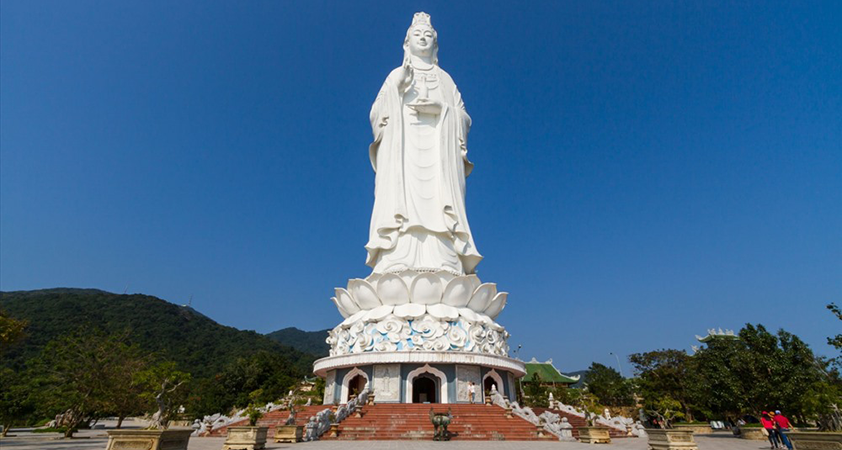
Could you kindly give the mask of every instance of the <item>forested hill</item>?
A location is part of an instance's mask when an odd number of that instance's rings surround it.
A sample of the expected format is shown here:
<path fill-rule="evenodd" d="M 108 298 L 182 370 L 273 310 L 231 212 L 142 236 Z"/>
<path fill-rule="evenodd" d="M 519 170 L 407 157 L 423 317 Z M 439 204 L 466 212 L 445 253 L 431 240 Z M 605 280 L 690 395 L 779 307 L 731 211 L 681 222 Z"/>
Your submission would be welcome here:
<path fill-rule="evenodd" d="M 11 348 L 3 357 L 3 365 L 19 365 L 38 354 L 49 341 L 84 327 L 97 328 L 108 333 L 127 333 L 129 341 L 148 351 L 156 352 L 164 359 L 176 362 L 181 370 L 189 372 L 195 377 L 210 377 L 220 372 L 239 357 L 247 357 L 261 351 L 266 351 L 283 355 L 299 373 L 306 374 L 311 372 L 315 355 L 299 351 L 253 331 L 244 331 L 221 325 L 191 308 L 176 305 L 155 297 L 137 294 L 123 295 L 90 289 L 48 289 L 31 291 L 0 292 L 0 308 L 14 318 L 28 321 L 25 339 Z"/>
<path fill-rule="evenodd" d="M 325 341 L 328 335 L 329 329 L 317 331 L 304 331 L 294 327 L 290 327 L 273 332 L 266 335 L 267 337 L 280 343 L 294 348 L 301 351 L 313 354 L 319 357 L 328 356 L 330 347 Z"/>

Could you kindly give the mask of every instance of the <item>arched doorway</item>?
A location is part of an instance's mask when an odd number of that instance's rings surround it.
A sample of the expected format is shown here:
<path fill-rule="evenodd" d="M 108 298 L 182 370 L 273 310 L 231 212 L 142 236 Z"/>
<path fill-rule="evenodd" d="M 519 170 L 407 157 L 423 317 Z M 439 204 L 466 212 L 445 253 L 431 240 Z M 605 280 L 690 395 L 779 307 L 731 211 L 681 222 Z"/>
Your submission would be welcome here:
<path fill-rule="evenodd" d="M 350 399 L 351 394 L 359 394 L 365 387 L 368 381 L 369 381 L 368 376 L 364 371 L 356 367 L 343 377 L 341 386 L 340 403 L 345 405 Z"/>
<path fill-rule="evenodd" d="M 419 375 L 413 379 L 412 403 L 438 403 L 437 395 L 438 389 L 438 379 L 427 372 Z"/>
<path fill-rule="evenodd" d="M 349 381 L 348 390 L 350 396 L 355 396 L 362 392 L 365 387 L 367 380 L 363 375 L 357 375 Z"/>
<path fill-rule="evenodd" d="M 449 403 L 447 386 L 448 381 L 444 372 L 427 364 L 412 370 L 406 377 L 403 401 L 407 403 L 425 402 L 438 403 Z M 425 396 L 416 395 L 417 389 L 424 389 Z M 429 388 L 431 384 L 427 381 L 422 380 L 422 377 L 432 381 L 433 390 L 430 392 Z"/>
<path fill-rule="evenodd" d="M 502 377 L 500 375 L 496 370 L 492 369 L 483 377 L 483 388 L 485 392 L 490 392 L 492 385 L 496 385 L 496 389 L 501 395 L 505 395 L 505 388 Z"/>
<path fill-rule="evenodd" d="M 489 395 L 492 390 L 492 386 L 497 384 L 495 379 L 491 377 L 486 377 L 483 383 L 483 395 Z M 498 391 L 500 388 L 500 386 L 497 386 Z"/>

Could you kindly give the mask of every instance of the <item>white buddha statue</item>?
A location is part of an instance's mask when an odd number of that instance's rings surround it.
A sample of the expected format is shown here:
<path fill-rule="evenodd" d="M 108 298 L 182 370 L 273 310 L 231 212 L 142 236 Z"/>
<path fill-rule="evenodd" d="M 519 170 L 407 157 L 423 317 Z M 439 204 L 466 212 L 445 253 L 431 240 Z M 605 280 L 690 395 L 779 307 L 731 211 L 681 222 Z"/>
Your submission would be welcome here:
<path fill-rule="evenodd" d="M 430 16 L 422 12 L 415 14 L 405 39 L 403 65 L 389 73 L 372 107 L 370 119 L 375 141 L 370 145 L 370 159 L 375 172 L 375 201 L 371 219 L 367 263 L 375 273 L 390 273 L 412 270 L 422 272 L 443 270 L 457 275 L 472 274 L 482 257 L 475 247 L 466 215 L 465 200 L 466 179 L 473 166 L 467 158 L 467 137 L 471 123 L 456 85 L 448 74 L 438 66 L 438 50 L 437 35 L 430 22 Z"/>

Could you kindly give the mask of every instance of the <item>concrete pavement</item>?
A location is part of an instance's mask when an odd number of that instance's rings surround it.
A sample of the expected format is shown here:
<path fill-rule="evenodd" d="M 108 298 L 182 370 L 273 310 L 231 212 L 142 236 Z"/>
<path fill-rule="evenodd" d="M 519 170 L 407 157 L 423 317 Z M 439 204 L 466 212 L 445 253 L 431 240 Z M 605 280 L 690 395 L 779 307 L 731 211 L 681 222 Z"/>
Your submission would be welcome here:
<path fill-rule="evenodd" d="M 574 442 L 472 441 L 433 442 L 427 441 L 323 441 L 319 442 L 292 444 L 268 444 L 267 450 L 291 449 L 308 450 L 422 450 L 426 449 L 447 450 L 518 450 L 522 449 L 549 450 L 560 450 L 593 449 L 593 446 Z M 61 439 L 58 434 L 48 434 L 32 433 L 28 430 L 12 429 L 9 434 L 15 436 L 0 439 L 0 450 L 105 450 L 107 443 L 107 436 L 104 430 L 84 430 L 78 434 L 78 438 L 69 440 Z M 729 433 L 719 433 L 712 435 L 703 435 L 696 438 L 700 450 L 764 450 L 769 448 L 765 441 L 751 441 L 735 438 Z M 614 440 L 610 445 L 600 445 L 595 448 L 609 450 L 644 450 L 648 448 L 646 439 L 627 438 Z M 223 447 L 224 438 L 191 438 L 188 450 L 219 450 Z"/>

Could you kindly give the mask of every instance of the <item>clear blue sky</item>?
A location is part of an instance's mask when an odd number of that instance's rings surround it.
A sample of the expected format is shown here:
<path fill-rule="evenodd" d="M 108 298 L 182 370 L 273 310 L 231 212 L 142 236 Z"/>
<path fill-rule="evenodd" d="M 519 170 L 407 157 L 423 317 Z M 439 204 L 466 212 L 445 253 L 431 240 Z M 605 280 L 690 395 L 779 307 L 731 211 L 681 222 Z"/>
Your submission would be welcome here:
<path fill-rule="evenodd" d="M 88 287 L 148 294 L 193 306 L 223 324 L 266 332 L 290 326 L 311 330 L 333 327 L 341 318 L 330 300 L 334 287 L 370 273 L 364 263 L 374 178 L 368 158 L 370 106 L 385 76 L 402 61 L 401 43 L 414 11 L 428 11 L 440 36 L 440 64 L 458 83 L 474 122 L 468 147 L 476 168 L 468 181 L 468 215 L 483 260 L 478 275 L 512 294 L 500 319 L 525 358 L 553 359 L 564 371 L 585 368 L 593 361 L 616 365 L 612 356 L 669 347 L 688 349 L 710 327 L 739 329 L 746 321 L 789 330 L 807 340 L 818 353 L 833 354 L 824 339 L 841 328 L 823 305 L 842 296 L 842 2 L 587 2 L 392 2 L 24 1 L 2 0 L 0 20 L 0 290 Z"/>

